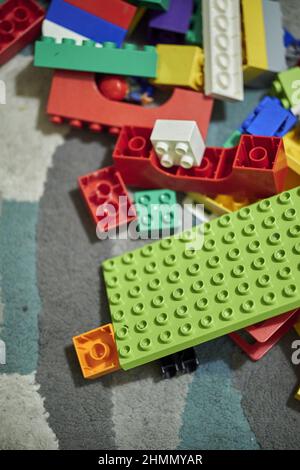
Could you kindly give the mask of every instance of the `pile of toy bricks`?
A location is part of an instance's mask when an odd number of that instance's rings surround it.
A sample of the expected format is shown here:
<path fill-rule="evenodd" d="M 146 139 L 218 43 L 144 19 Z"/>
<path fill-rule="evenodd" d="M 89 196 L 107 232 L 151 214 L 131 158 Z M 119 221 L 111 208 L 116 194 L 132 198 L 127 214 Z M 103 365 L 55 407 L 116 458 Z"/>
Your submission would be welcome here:
<path fill-rule="evenodd" d="M 116 136 L 112 165 L 78 178 L 79 187 L 100 238 L 119 228 L 134 225 L 140 236 L 156 233 L 157 242 L 104 262 L 103 270 L 113 322 L 73 338 L 83 375 L 91 379 L 119 369 L 126 370 L 159 358 L 164 377 L 194 370 L 199 364 L 193 347 L 227 333 L 254 360 L 261 359 L 294 325 L 299 334 L 300 284 L 300 129 L 297 122 L 300 111 L 300 91 L 299 40 L 283 29 L 279 3 L 268 0 L 69 0 L 52 0 L 46 14 L 35 0 L 7 0 L 0 5 L 1 33 L 0 64 L 4 63 L 22 47 L 37 37 L 42 28 L 42 36 L 35 44 L 34 65 L 55 69 L 46 112 L 54 124 L 66 123 L 75 128 L 87 128 L 96 133 L 106 131 Z M 214 100 L 243 101 L 245 85 L 270 90 L 221 147 L 206 147 L 205 143 Z M 176 192 L 188 193 L 184 202 L 194 217 L 192 227 L 182 231 L 182 215 L 178 211 Z M 163 92 L 168 98 L 160 105 L 156 99 Z M 136 188 L 132 201 L 126 187 Z M 199 211 L 199 204 L 204 204 L 205 211 Z M 142 36 L 143 46 L 137 46 Z"/>

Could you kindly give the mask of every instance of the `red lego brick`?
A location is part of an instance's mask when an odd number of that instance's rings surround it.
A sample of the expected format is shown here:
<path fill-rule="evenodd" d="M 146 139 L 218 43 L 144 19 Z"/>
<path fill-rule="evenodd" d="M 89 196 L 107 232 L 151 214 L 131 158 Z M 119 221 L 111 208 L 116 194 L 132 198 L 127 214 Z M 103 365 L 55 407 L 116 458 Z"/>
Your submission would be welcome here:
<path fill-rule="evenodd" d="M 168 169 L 161 166 L 149 139 L 152 129 L 124 126 L 120 133 L 113 154 L 115 165 L 122 175 L 126 185 L 130 185 L 147 189 L 164 188 L 186 192 L 198 192 L 210 195 L 223 194 L 245 194 L 249 197 L 257 198 L 270 196 L 284 190 L 285 177 L 288 170 L 282 139 L 275 137 L 259 137 L 247 135 L 243 135 L 238 146 L 231 148 L 219 148 L 207 147 L 205 151 L 201 165 L 190 169 L 174 166 Z M 265 168 L 261 168 L 257 163 L 263 157 L 265 161 Z"/>
<path fill-rule="evenodd" d="M 118 133 L 121 128 L 126 125 L 153 128 L 156 119 L 186 119 L 196 121 L 203 137 L 206 138 L 212 110 L 213 100 L 198 92 L 179 88 L 175 88 L 170 99 L 160 106 L 149 108 L 129 103 L 109 100 L 102 95 L 98 87 L 95 74 L 61 70 L 55 72 L 49 97 L 47 111 L 53 123 L 60 123 L 67 120 L 71 126 L 82 127 L 86 123 L 92 131 L 101 131 L 103 126 L 107 126 L 111 133 Z"/>
<path fill-rule="evenodd" d="M 45 13 L 44 9 L 34 0 L 8 0 L 0 5 L 0 65 L 2 65 L 14 56 L 19 51 L 33 41 L 40 35 L 41 26 Z"/>
<path fill-rule="evenodd" d="M 250 343 L 245 336 L 245 330 L 238 332 L 230 333 L 229 336 L 252 360 L 256 361 L 260 359 L 281 339 L 292 327 L 299 313 L 299 310 L 295 310 L 289 320 L 284 323 L 267 341 L 263 342 L 252 342 L 250 339 Z"/>
<path fill-rule="evenodd" d="M 121 176 L 119 172 L 112 166 L 101 169 L 92 173 L 79 177 L 78 182 L 80 189 L 93 219 L 97 226 L 97 231 L 102 232 L 106 232 L 117 227 L 136 219 L 136 214 L 134 206 L 129 197 Z"/>
<path fill-rule="evenodd" d="M 106 21 L 114 24 L 124 29 L 128 29 L 133 19 L 137 9 L 137 7 L 129 4 L 125 1 L 121 0 L 110 0 L 106 1 L 92 0 L 64 0 L 66 1 L 74 6 L 86 11 L 91 14 L 95 16 L 99 17 Z"/>
<path fill-rule="evenodd" d="M 297 310 L 295 310 L 278 316 L 257 324 L 250 326 L 244 330 L 258 342 L 263 343 L 267 341 L 291 318 L 295 316 L 294 315 Z"/>

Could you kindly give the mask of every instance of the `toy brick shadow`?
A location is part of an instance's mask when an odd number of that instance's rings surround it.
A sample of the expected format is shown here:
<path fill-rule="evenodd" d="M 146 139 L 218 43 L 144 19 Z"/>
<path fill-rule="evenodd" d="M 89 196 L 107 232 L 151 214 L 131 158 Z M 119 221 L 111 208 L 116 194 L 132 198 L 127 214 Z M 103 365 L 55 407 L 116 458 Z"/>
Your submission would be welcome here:
<path fill-rule="evenodd" d="M 67 126 L 60 126 L 55 127 L 49 120 L 45 111 L 47 107 L 48 96 L 50 89 L 49 83 L 51 83 L 52 72 L 51 70 L 34 67 L 32 61 L 16 76 L 16 92 L 17 96 L 20 96 L 39 100 L 39 108 L 37 118 L 34 124 L 35 128 L 41 131 L 45 135 L 49 135 L 54 133 L 65 134 L 68 128 Z"/>
<path fill-rule="evenodd" d="M 90 380 L 85 379 L 82 374 L 75 350 L 73 345 L 71 344 L 65 348 L 65 353 L 66 359 L 69 365 L 72 380 L 76 388 L 82 387 L 86 387 L 90 386 L 95 383 L 96 380 L 101 380 L 101 384 L 105 387 L 112 387 L 112 375 L 109 374 L 98 379 Z"/>
<path fill-rule="evenodd" d="M 295 378 L 294 386 L 291 391 L 290 395 L 287 400 L 286 405 L 290 408 L 296 411 L 300 412 L 300 402 L 295 399 L 295 394 L 299 387 L 300 375 L 300 365 L 296 365 L 292 363 L 291 357 L 294 350 L 291 347 L 294 340 L 299 340 L 299 336 L 296 333 L 293 328 L 285 336 L 280 342 L 278 346 L 281 350 L 287 360 L 288 366 L 293 371 Z"/>

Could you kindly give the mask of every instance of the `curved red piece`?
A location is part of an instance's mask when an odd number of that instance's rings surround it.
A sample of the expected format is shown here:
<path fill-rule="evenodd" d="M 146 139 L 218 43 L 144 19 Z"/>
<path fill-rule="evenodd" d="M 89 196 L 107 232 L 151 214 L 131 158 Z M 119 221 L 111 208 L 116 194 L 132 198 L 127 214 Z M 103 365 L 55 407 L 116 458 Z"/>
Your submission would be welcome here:
<path fill-rule="evenodd" d="M 247 135 L 242 135 L 239 146 L 231 148 L 223 148 L 207 147 L 205 151 L 201 165 L 187 170 L 177 166 L 167 169 L 161 166 L 151 144 L 150 137 L 151 129 L 136 127 L 125 126 L 121 131 L 113 153 L 114 163 L 121 174 L 126 185 L 141 187 L 146 189 L 163 188 L 186 192 L 198 192 L 210 195 L 223 194 L 247 194 L 247 197 L 260 198 L 268 197 L 284 190 L 284 184 L 288 169 L 282 139 L 277 137 L 266 137 Z"/>
<path fill-rule="evenodd" d="M 152 128 L 157 119 L 191 120 L 196 121 L 203 137 L 206 138 L 212 110 L 213 100 L 198 92 L 183 89 L 175 88 L 169 100 L 160 106 L 148 108 L 125 102 L 114 102 L 104 97 L 97 86 L 95 74 L 91 73 L 68 71 L 61 70 L 55 72 L 48 101 L 47 113 L 51 116 L 51 120 L 56 123 L 66 120 L 88 124 L 91 130 L 97 125 L 109 127 L 115 133 L 124 126 L 139 126 Z"/>
<path fill-rule="evenodd" d="M 2 65 L 13 57 L 19 51 L 32 42 L 40 35 L 41 26 L 45 15 L 45 11 L 41 6 L 37 0 L 8 0 L 0 4 L 0 65 Z"/>

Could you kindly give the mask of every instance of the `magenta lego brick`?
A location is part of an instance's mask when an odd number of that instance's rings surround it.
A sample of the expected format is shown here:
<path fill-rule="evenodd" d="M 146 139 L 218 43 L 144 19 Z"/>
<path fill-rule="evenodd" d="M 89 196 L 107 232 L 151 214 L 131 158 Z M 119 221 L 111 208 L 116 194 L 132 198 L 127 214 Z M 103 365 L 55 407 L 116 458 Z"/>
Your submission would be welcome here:
<path fill-rule="evenodd" d="M 171 0 L 170 6 L 168 11 L 162 13 L 158 12 L 153 12 L 149 23 L 149 27 L 162 30 L 185 34 L 188 30 L 193 10 L 193 0 Z"/>

